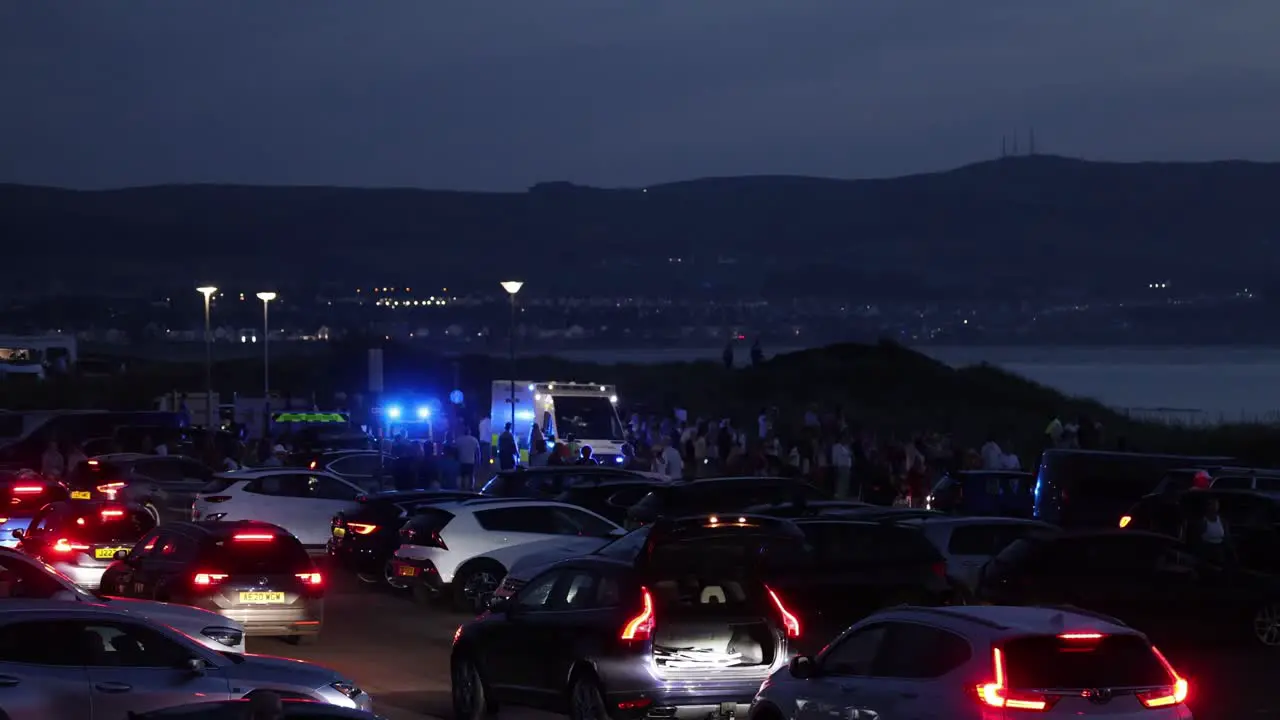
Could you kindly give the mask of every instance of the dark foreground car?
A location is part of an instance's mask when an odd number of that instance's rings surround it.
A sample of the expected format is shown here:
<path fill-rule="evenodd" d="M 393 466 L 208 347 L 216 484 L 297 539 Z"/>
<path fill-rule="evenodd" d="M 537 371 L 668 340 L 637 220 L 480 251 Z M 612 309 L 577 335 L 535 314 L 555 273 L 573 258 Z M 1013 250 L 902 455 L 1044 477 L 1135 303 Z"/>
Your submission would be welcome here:
<path fill-rule="evenodd" d="M 146 535 L 130 552 L 121 554 L 102 576 L 101 591 L 105 594 L 178 603 L 208 610 L 242 623 L 248 636 L 281 636 L 295 643 L 314 640 L 322 629 L 324 600 L 324 581 L 302 544 L 284 529 L 274 525 L 252 521 L 229 522 L 184 522 L 164 524 Z"/>
<path fill-rule="evenodd" d="M 794 548 L 803 543 L 803 534 L 788 521 L 752 516 L 723 521 L 701 517 L 658 523 L 628 560 L 595 554 L 559 562 L 537 573 L 511 596 L 496 599 L 489 612 L 458 629 L 451 660 L 453 704 L 457 717 L 475 717 L 504 703 L 570 713 L 571 717 L 622 717 L 743 716 L 762 681 L 787 662 L 789 644 L 802 635 L 801 624 L 780 595 L 761 579 L 776 548 Z"/>
<path fill-rule="evenodd" d="M 14 537 L 19 537 L 19 550 L 53 567 L 81 587 L 92 590 L 98 588 L 103 574 L 121 550 L 129 550 L 145 535 L 156 527 L 155 519 L 142 508 L 108 501 L 78 500 L 52 503 L 44 507 L 34 518 L 26 531 L 13 530 Z"/>
<path fill-rule="evenodd" d="M 0 470 L 0 547 L 15 547 L 19 541 L 13 534 L 14 530 L 26 530 L 35 514 L 47 504 L 68 499 L 69 495 L 66 487 L 60 483 L 44 479 L 41 475 L 29 470 Z"/>
<path fill-rule="evenodd" d="M 239 699 L 216 702 L 195 703 L 142 713 L 130 712 L 127 720 L 243 720 L 256 718 L 251 712 L 253 700 Z M 280 701 L 280 713 L 274 717 L 280 720 L 386 720 L 380 716 L 368 711 L 353 709 L 307 700 L 286 698 Z"/>
<path fill-rule="evenodd" d="M 331 521 L 330 539 L 327 544 L 327 552 L 337 565 L 355 574 L 362 581 L 368 583 L 385 583 L 394 588 L 402 589 L 408 586 L 397 576 L 391 561 L 396 550 L 401 544 L 400 530 L 416 509 L 433 503 L 477 497 L 475 493 L 455 491 L 409 490 L 382 492 L 359 497 L 353 509 L 336 514 Z"/>

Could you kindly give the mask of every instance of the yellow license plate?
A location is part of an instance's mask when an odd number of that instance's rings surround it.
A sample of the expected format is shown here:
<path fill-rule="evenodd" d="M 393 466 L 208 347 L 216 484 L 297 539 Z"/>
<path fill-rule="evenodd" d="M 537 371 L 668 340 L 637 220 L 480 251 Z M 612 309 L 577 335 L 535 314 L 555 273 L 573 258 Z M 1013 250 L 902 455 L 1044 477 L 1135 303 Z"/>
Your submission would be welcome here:
<path fill-rule="evenodd" d="M 101 548 L 94 551 L 94 557 L 97 559 L 113 559 L 118 551 L 124 550 L 124 548 Z"/>
<path fill-rule="evenodd" d="M 286 600 L 283 592 L 268 592 L 253 591 L 249 592 L 240 592 L 240 601 L 247 603 L 282 603 Z"/>
<path fill-rule="evenodd" d="M 86 500 L 91 499 L 92 495 L 90 491 L 72 491 L 70 495 L 71 499 L 80 500 Z"/>
<path fill-rule="evenodd" d="M 341 538 L 344 537 L 346 532 L 344 528 L 334 527 L 332 530 L 332 535 L 337 538 Z"/>
<path fill-rule="evenodd" d="M 412 577 L 418 575 L 418 568 L 413 566 L 402 565 L 397 568 L 397 574 L 401 576 Z"/>

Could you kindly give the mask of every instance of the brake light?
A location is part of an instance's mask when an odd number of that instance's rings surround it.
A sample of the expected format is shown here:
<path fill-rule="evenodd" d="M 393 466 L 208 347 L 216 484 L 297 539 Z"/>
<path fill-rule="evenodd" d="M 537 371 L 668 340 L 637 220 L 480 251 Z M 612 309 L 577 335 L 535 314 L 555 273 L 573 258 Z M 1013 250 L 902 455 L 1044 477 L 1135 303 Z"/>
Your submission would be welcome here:
<path fill-rule="evenodd" d="M 1153 646 L 1152 650 L 1173 681 L 1172 685 L 1155 690 L 1137 693 L 1137 697 L 1145 708 L 1156 708 L 1167 707 L 1184 703 L 1189 695 L 1189 683 L 1184 679 L 1180 677 L 1162 653 Z"/>
<path fill-rule="evenodd" d="M 62 553 L 88 551 L 91 548 L 87 545 L 73 542 L 65 538 L 59 538 L 53 546 L 53 551 Z"/>
<path fill-rule="evenodd" d="M 993 682 L 977 686 L 976 691 L 981 701 L 990 707 L 1034 711 L 1045 711 L 1058 699 L 1047 696 L 1015 692 L 1005 687 L 1006 677 L 1004 658 L 1002 650 L 998 648 L 992 648 Z"/>
<path fill-rule="evenodd" d="M 314 460 L 309 463 L 309 468 L 307 469 L 314 470 L 317 468 L 317 461 Z"/>
<path fill-rule="evenodd" d="M 652 596 L 646 587 L 642 587 L 642 609 L 640 613 L 627 622 L 620 635 L 621 640 L 642 640 L 647 639 L 651 636 L 654 626 L 654 612 Z"/>
<path fill-rule="evenodd" d="M 295 576 L 300 580 L 309 585 L 318 586 L 322 584 L 322 575 L 318 572 L 313 572 L 309 573 L 299 573 Z"/>
<path fill-rule="evenodd" d="M 275 538 L 274 534 L 266 533 L 241 533 L 233 536 L 233 541 L 247 541 L 251 542 L 256 541 L 270 541 Z"/>
<path fill-rule="evenodd" d="M 40 485 L 20 485 L 18 486 L 14 486 L 12 490 L 14 494 L 21 494 L 25 495 L 34 494 L 39 494 L 44 491 L 44 487 Z"/>
<path fill-rule="evenodd" d="M 766 590 L 769 596 L 781 615 L 788 638 L 792 639 L 799 638 L 801 634 L 801 626 L 798 618 L 789 611 L 775 591 L 766 586 Z"/>
<path fill-rule="evenodd" d="M 201 586 L 208 586 L 221 581 L 229 577 L 225 574 L 201 573 L 194 574 L 193 584 Z"/>
<path fill-rule="evenodd" d="M 121 518 L 125 515 L 123 510 L 102 510 L 100 514 L 102 519 L 105 520 L 113 518 Z"/>
<path fill-rule="evenodd" d="M 377 526 L 372 524 L 356 523 L 347 522 L 346 528 L 360 535 L 367 535 L 373 533 L 377 528 Z"/>
<path fill-rule="evenodd" d="M 106 495 L 109 499 L 114 500 L 119 490 L 123 489 L 127 484 L 123 482 L 111 482 L 95 487 L 98 491 Z"/>
<path fill-rule="evenodd" d="M 87 465 L 97 467 L 95 466 L 101 465 L 99 461 L 95 459 L 90 459 L 86 461 Z"/>
<path fill-rule="evenodd" d="M 0 517 L 0 524 L 7 523 L 9 519 L 8 517 Z"/>
<path fill-rule="evenodd" d="M 200 498 L 201 501 L 215 504 L 224 502 L 232 499 L 232 496 L 220 495 L 222 496 L 212 496 Z"/>
<path fill-rule="evenodd" d="M 1058 638 L 1062 640 L 1074 641 L 1095 640 L 1100 640 L 1104 635 L 1100 633 L 1090 632 L 1077 632 L 1075 633 L 1067 633 L 1059 634 Z"/>
<path fill-rule="evenodd" d="M 1123 529 L 1129 526 L 1132 521 L 1132 517 L 1128 515 L 1125 515 L 1120 518 L 1119 523 L 1119 528 Z"/>

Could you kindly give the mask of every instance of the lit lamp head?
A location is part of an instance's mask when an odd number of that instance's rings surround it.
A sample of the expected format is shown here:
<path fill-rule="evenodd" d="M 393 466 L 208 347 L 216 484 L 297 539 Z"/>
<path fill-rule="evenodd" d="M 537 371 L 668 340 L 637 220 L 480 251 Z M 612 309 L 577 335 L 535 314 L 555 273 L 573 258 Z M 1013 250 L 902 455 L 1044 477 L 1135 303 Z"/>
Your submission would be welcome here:
<path fill-rule="evenodd" d="M 258 292 L 256 295 L 257 298 L 261 300 L 265 303 L 275 300 L 277 297 L 277 292 Z"/>
<path fill-rule="evenodd" d="M 500 284 L 507 293 L 513 296 L 517 294 L 522 289 L 524 282 L 522 281 L 502 281 Z"/>
<path fill-rule="evenodd" d="M 205 298 L 207 300 L 215 293 L 217 292 L 217 288 L 213 286 L 204 286 L 196 288 L 197 292 L 201 293 Z"/>

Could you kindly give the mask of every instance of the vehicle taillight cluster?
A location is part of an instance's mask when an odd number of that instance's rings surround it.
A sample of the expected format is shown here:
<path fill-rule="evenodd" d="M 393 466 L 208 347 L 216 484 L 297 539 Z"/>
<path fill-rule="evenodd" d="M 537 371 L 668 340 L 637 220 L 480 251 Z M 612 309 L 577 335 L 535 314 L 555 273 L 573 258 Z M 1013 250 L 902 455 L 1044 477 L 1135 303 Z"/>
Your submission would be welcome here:
<path fill-rule="evenodd" d="M 126 487 L 126 482 L 109 482 L 96 487 L 97 490 L 107 496 L 108 499 L 115 500 L 118 493 Z"/>
<path fill-rule="evenodd" d="M 645 640 L 651 637 L 654 626 L 654 609 L 653 600 L 650 592 L 646 587 L 642 587 L 642 610 L 624 625 L 620 636 L 621 640 Z"/>
<path fill-rule="evenodd" d="M 193 584 L 200 586 L 209 586 L 226 579 L 229 575 L 225 574 L 204 573 L 196 573 L 193 578 Z"/>
<path fill-rule="evenodd" d="M 1157 648 L 1152 647 L 1153 652 L 1168 673 L 1173 683 L 1169 686 L 1137 694 L 1138 699 L 1146 708 L 1154 708 L 1167 707 L 1184 703 L 1189 695 L 1189 683 L 1179 675 L 1161 652 Z"/>
<path fill-rule="evenodd" d="M 60 553 L 83 552 L 91 549 L 89 545 L 75 542 L 66 538 L 60 538 L 52 546 L 53 551 Z"/>
<path fill-rule="evenodd" d="M 377 525 L 372 524 L 348 522 L 345 526 L 350 531 L 360 535 L 368 535 L 377 530 Z"/>
<path fill-rule="evenodd" d="M 307 585 L 318 586 L 322 585 L 322 574 L 318 572 L 311 572 L 309 573 L 299 573 L 295 575 L 296 577 Z"/>
<path fill-rule="evenodd" d="M 999 648 L 992 648 L 993 681 L 979 686 L 977 692 L 980 699 L 990 707 L 1034 711 L 1044 711 L 1056 703 L 1058 697 L 1013 691 L 1006 687 L 1006 671 L 1003 651 Z"/>
<path fill-rule="evenodd" d="M 789 611 L 776 592 L 772 589 L 766 586 L 766 590 L 770 598 L 781 616 L 788 639 L 795 639 L 801 637 L 801 624 L 797 617 Z"/>

